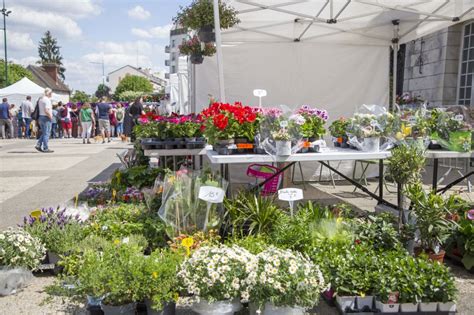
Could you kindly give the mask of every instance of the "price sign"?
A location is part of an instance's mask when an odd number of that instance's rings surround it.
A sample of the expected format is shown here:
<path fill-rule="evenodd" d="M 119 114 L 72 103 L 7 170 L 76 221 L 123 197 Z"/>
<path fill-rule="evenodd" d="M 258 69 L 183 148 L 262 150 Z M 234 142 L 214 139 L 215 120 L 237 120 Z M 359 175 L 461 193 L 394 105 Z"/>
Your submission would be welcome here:
<path fill-rule="evenodd" d="M 455 116 L 454 119 L 458 121 L 463 121 L 464 118 L 463 115 L 459 114 Z"/>
<path fill-rule="evenodd" d="M 222 188 L 210 186 L 201 186 L 199 192 L 199 199 L 200 199 L 209 203 L 222 203 L 225 195 L 225 191 Z"/>
<path fill-rule="evenodd" d="M 237 143 L 237 148 L 240 149 L 253 149 L 254 145 L 253 147 L 253 144 L 249 143 L 239 143 L 238 145 Z"/>
<path fill-rule="evenodd" d="M 288 121 L 284 120 L 280 122 L 280 126 L 281 128 L 285 128 L 288 127 Z"/>
<path fill-rule="evenodd" d="M 267 91 L 262 89 L 255 89 L 253 92 L 254 96 L 259 97 L 263 97 L 267 96 Z"/>
<path fill-rule="evenodd" d="M 278 196 L 280 200 L 287 201 L 293 201 L 302 200 L 303 198 L 303 191 L 302 189 L 294 188 L 288 188 L 284 189 L 280 189 L 278 192 Z"/>
<path fill-rule="evenodd" d="M 410 124 L 416 124 L 417 122 L 417 118 L 413 116 L 409 118 L 408 121 Z"/>

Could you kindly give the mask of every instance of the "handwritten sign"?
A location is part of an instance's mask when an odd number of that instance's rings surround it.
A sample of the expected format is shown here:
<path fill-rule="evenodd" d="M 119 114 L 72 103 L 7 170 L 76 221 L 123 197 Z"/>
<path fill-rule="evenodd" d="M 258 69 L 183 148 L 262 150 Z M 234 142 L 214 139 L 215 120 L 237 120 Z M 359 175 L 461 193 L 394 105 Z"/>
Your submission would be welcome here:
<path fill-rule="evenodd" d="M 303 190 L 298 188 L 286 188 L 284 189 L 280 189 L 278 192 L 278 197 L 280 200 L 287 201 L 293 201 L 302 200 L 303 198 Z"/>
<path fill-rule="evenodd" d="M 416 124 L 417 122 L 417 118 L 413 116 L 411 116 L 408 120 L 409 123 L 412 124 Z"/>
<path fill-rule="evenodd" d="M 253 92 L 254 96 L 259 97 L 263 97 L 267 96 L 267 91 L 262 89 L 255 89 Z"/>
<path fill-rule="evenodd" d="M 455 116 L 454 119 L 458 121 L 463 121 L 464 118 L 463 115 L 459 114 Z"/>
<path fill-rule="evenodd" d="M 225 195 L 225 191 L 222 188 L 210 186 L 201 186 L 199 192 L 199 199 L 200 199 L 209 203 L 222 203 Z"/>

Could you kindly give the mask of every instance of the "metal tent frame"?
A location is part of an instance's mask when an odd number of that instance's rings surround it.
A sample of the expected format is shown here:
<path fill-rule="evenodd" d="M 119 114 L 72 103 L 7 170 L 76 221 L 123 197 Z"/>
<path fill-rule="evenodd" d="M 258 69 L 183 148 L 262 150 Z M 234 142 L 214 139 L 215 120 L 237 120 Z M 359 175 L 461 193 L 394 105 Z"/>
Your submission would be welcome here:
<path fill-rule="evenodd" d="M 275 41 L 281 42 L 322 41 L 341 36 L 354 36 L 353 43 L 362 45 L 369 41 L 373 44 L 391 46 L 395 61 L 398 51 L 399 45 L 427 34 L 474 17 L 474 0 L 292 0 L 226 0 L 237 9 L 241 23 L 231 29 L 221 32 L 218 5 L 219 0 L 214 0 L 214 18 L 215 26 L 220 100 L 226 102 L 225 92 L 222 43 L 231 43 Z M 397 62 L 393 62 L 393 77 L 392 96 L 394 102 L 396 95 L 396 84 Z M 314 14 L 303 12 L 308 6 L 313 6 Z M 246 38 L 245 34 L 252 34 L 262 36 L 256 39 Z M 265 20 L 255 24 L 256 16 L 264 16 Z M 288 30 L 294 30 L 294 36 L 288 36 Z M 247 18 L 250 14 L 255 19 L 249 22 Z M 287 33 L 274 31 L 284 29 Z M 315 28 L 321 31 L 311 33 Z M 275 19 L 271 19 L 271 14 L 275 14 Z M 383 17 L 380 22 L 376 20 Z"/>

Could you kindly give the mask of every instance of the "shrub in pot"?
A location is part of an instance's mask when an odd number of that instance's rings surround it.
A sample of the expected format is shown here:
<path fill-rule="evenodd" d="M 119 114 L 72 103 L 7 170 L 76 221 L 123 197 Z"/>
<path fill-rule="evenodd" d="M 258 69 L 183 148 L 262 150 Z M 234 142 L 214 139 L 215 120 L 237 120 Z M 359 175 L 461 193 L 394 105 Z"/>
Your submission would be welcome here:
<path fill-rule="evenodd" d="M 304 314 L 306 308 L 310 308 L 316 305 L 319 300 L 319 296 L 326 288 L 323 276 L 318 267 L 311 262 L 307 257 L 300 253 L 289 250 L 278 249 L 274 247 L 270 247 L 257 255 L 257 261 L 256 265 L 248 265 L 251 271 L 247 280 L 251 287 L 250 292 L 250 299 L 252 303 L 256 304 L 258 308 L 263 309 L 263 314 L 267 315 L 272 314 Z"/>
<path fill-rule="evenodd" d="M 337 120 L 333 121 L 329 128 L 330 133 L 334 140 L 335 140 L 334 143 L 336 147 L 347 147 L 347 135 L 346 131 L 349 126 L 349 121 L 342 117 Z"/>
<path fill-rule="evenodd" d="M 281 129 L 272 134 L 273 138 L 275 141 L 276 149 L 276 153 L 274 153 L 278 156 L 288 156 L 292 154 L 292 146 L 291 137 L 287 129 L 285 128 L 279 128 Z"/>
<path fill-rule="evenodd" d="M 156 250 L 148 257 L 143 262 L 143 268 L 140 281 L 141 285 L 141 290 L 140 295 L 144 297 L 147 308 L 147 313 L 151 315 L 170 315 L 174 307 L 174 303 L 178 296 L 178 282 L 177 273 L 179 266 L 182 261 L 183 256 L 175 252 L 168 250 Z"/>
<path fill-rule="evenodd" d="M 202 43 L 196 35 L 189 40 L 186 40 L 179 46 L 180 54 L 190 56 L 192 64 L 202 64 L 204 56 L 212 56 L 216 53 L 216 49 L 213 43 Z"/>
<path fill-rule="evenodd" d="M 223 245 L 219 246 L 203 246 L 194 251 L 190 257 L 184 261 L 178 273 L 179 280 L 182 285 L 192 297 L 191 299 L 194 303 L 192 309 L 201 314 L 213 314 L 230 315 L 237 311 L 241 308 L 240 300 L 248 301 L 249 297 L 248 285 L 251 272 L 253 269 L 254 275 L 257 267 L 257 261 L 255 257 L 246 250 L 235 245 L 231 247 Z"/>
<path fill-rule="evenodd" d="M 425 251 L 429 255 L 431 259 L 442 262 L 444 258 L 445 251 L 441 247 L 449 237 L 454 229 L 454 222 L 448 219 L 451 213 L 448 208 L 448 204 L 442 196 L 438 195 L 434 192 L 426 193 L 420 184 L 410 185 L 407 191 L 412 204 L 413 213 L 416 219 L 416 226 L 419 231 L 420 251 Z"/>

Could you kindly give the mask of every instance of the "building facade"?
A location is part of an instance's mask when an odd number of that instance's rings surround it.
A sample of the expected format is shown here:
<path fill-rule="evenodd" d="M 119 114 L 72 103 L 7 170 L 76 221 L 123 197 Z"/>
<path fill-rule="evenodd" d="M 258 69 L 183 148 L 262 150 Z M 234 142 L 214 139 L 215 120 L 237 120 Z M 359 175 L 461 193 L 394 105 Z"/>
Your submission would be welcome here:
<path fill-rule="evenodd" d="M 168 79 L 170 74 L 178 73 L 179 56 L 180 56 L 179 50 L 179 46 L 182 42 L 188 38 L 188 34 L 186 29 L 176 27 L 170 31 L 170 44 L 165 47 L 165 53 L 169 54 L 169 59 L 165 60 L 165 66 L 169 67 L 169 74 L 166 75 Z"/>
<path fill-rule="evenodd" d="M 470 20 L 439 31 L 406 44 L 403 86 L 403 91 L 421 97 L 429 102 L 431 106 L 462 105 L 470 106 L 474 104 L 474 20 Z"/>
<path fill-rule="evenodd" d="M 167 84 L 166 80 L 152 73 L 150 69 L 137 68 L 129 65 L 126 65 L 109 73 L 107 77 L 107 85 L 111 88 L 111 93 L 115 93 L 115 90 L 122 79 L 127 75 L 132 75 L 144 77 L 148 79 L 153 86 L 154 92 L 159 93 L 165 88 Z"/>

